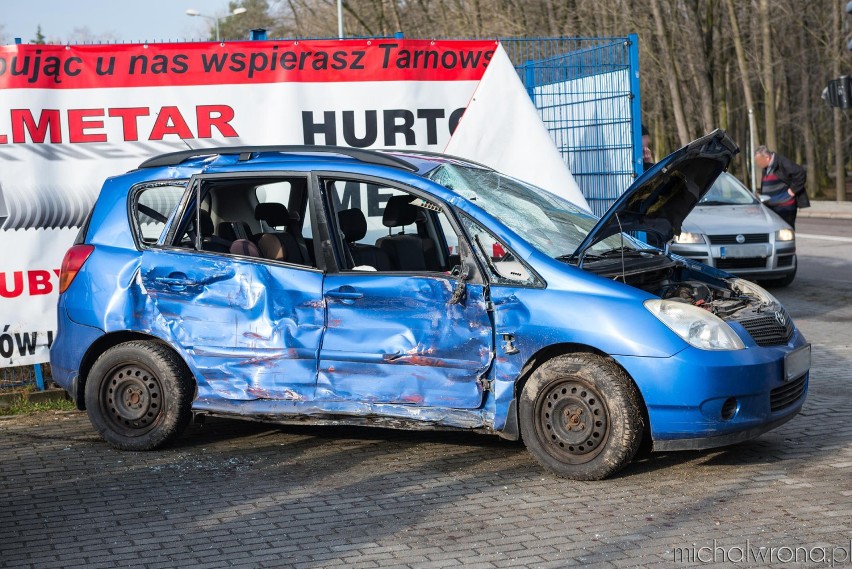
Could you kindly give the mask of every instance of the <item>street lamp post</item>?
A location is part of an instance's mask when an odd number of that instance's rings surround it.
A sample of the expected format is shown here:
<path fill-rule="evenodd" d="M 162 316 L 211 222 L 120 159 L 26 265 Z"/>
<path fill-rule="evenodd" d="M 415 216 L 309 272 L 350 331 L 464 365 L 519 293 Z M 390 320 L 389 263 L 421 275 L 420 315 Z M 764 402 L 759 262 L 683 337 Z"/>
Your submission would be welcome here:
<path fill-rule="evenodd" d="M 236 16 L 244 13 L 248 10 L 244 7 L 239 7 L 234 9 L 226 16 L 212 16 L 200 13 L 198 10 L 192 9 L 188 9 L 185 11 L 186 15 L 194 17 L 200 17 L 208 19 L 215 23 L 215 28 L 216 42 L 220 41 L 220 32 L 219 23 L 221 19 L 232 15 Z"/>

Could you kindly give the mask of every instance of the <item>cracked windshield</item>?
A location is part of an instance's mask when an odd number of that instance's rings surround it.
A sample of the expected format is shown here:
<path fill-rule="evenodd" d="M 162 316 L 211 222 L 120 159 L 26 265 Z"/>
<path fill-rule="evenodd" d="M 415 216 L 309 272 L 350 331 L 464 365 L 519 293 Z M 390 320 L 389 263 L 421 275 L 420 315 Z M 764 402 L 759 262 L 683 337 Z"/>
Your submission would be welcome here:
<path fill-rule="evenodd" d="M 450 164 L 444 164 L 427 175 L 432 180 L 454 191 L 495 217 L 542 252 L 553 258 L 565 258 L 571 256 L 598 221 L 596 217 L 562 198 L 491 170 L 473 168 Z M 596 244 L 588 250 L 598 254 L 623 247 L 631 249 L 639 248 L 631 238 L 616 234 Z"/>

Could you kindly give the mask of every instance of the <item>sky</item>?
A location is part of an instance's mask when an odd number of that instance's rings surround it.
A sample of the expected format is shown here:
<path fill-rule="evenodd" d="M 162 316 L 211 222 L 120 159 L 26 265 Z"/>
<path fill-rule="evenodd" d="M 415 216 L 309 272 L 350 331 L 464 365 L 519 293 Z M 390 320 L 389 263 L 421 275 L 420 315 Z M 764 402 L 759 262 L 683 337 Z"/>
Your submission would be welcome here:
<path fill-rule="evenodd" d="M 2 27 L 0 38 L 4 44 L 13 43 L 15 37 L 20 37 L 25 44 L 35 39 L 37 27 L 41 25 L 42 33 L 50 43 L 60 43 L 103 40 L 131 43 L 150 41 L 170 41 L 206 39 L 211 21 L 204 18 L 187 16 L 184 11 L 193 8 L 206 15 L 215 16 L 226 16 L 229 0 L 5 0 L 0 0 L 0 23 Z"/>

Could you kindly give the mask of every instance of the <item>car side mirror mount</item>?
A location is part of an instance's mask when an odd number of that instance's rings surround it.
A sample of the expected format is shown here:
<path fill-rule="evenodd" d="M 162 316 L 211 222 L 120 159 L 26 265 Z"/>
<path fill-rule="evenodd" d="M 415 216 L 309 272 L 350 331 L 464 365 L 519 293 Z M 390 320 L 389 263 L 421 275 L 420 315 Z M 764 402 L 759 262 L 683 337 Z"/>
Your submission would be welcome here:
<path fill-rule="evenodd" d="M 453 274 L 456 274 L 457 280 L 453 292 L 448 304 L 460 304 L 466 295 L 466 281 L 470 279 L 473 273 L 470 264 L 463 262 L 453 269 Z"/>

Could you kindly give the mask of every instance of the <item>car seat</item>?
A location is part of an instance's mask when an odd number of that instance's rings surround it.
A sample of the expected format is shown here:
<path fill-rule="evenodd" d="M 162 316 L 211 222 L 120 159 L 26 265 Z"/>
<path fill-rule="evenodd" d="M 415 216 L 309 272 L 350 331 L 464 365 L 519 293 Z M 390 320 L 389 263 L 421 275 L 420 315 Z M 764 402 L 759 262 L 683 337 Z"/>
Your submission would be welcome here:
<path fill-rule="evenodd" d="M 257 245 L 247 239 L 236 239 L 231 245 L 229 251 L 231 254 L 254 257 L 261 257 L 260 251 Z"/>
<path fill-rule="evenodd" d="M 367 222 L 362 210 L 355 208 L 339 211 L 338 214 L 339 226 L 350 252 L 355 266 L 364 265 L 371 266 L 379 271 L 386 271 L 393 270 L 393 266 L 386 252 L 380 248 L 373 245 L 356 243 L 365 237 L 367 232 Z"/>
<path fill-rule="evenodd" d="M 396 269 L 406 271 L 426 271 L 427 267 L 421 237 L 415 234 L 405 234 L 403 228 L 400 233 L 381 238 L 376 243 L 387 255 Z M 386 204 L 382 220 L 383 225 L 390 230 L 397 227 L 402 228 L 415 223 L 418 213 L 418 208 L 410 203 L 414 196 L 409 195 L 398 195 L 390 197 Z"/>
<path fill-rule="evenodd" d="M 241 239 L 252 239 L 252 230 L 248 223 L 244 221 L 223 221 L 218 223 L 216 229 L 216 234 L 222 238 L 232 242 Z"/>
<path fill-rule="evenodd" d="M 200 231 L 202 239 L 202 250 L 207 251 L 228 253 L 230 249 L 231 241 L 222 238 L 214 234 L 214 225 L 210 213 L 203 209 L 199 209 L 200 227 Z"/>
<path fill-rule="evenodd" d="M 287 231 L 270 231 L 262 233 L 259 238 L 257 244 L 261 254 L 264 258 L 309 266 L 311 261 L 306 249 L 302 249 L 292 234 Z M 271 227 L 287 226 L 291 221 L 288 209 L 281 203 L 259 203 L 255 209 L 255 218 L 264 222 Z"/>

